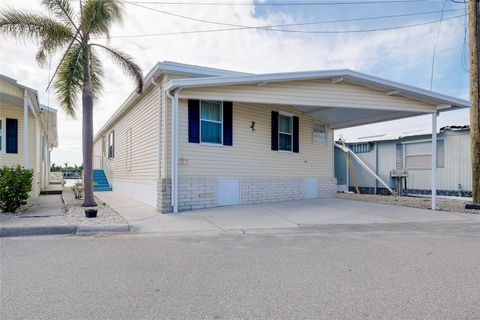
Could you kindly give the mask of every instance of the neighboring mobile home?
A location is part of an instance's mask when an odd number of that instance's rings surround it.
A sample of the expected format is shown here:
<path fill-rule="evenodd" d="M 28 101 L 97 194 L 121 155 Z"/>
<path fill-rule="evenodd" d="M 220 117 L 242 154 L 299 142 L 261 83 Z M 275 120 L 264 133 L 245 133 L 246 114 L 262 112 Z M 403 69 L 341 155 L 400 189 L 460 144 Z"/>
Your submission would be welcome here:
<path fill-rule="evenodd" d="M 161 61 L 146 75 L 144 91 L 139 95 L 132 93 L 94 137 L 94 167 L 105 174 L 113 190 L 158 208 L 160 212 L 178 211 L 227 205 L 246 204 L 333 196 L 335 192 L 333 130 L 353 126 L 445 111 L 470 107 L 470 102 L 347 70 L 300 72 L 255 75 Z M 436 116 L 432 116 L 432 125 L 436 125 Z"/>
<path fill-rule="evenodd" d="M 33 182 L 31 196 L 36 197 L 46 188 L 49 182 L 50 166 L 50 152 L 52 148 L 57 147 L 57 117 L 56 110 L 44 105 L 40 104 L 37 91 L 31 88 L 21 85 L 15 80 L 0 74 L 0 166 L 11 166 L 20 165 L 34 170 Z"/>
<path fill-rule="evenodd" d="M 407 174 L 405 192 L 409 194 L 431 194 L 431 182 L 430 178 L 432 165 L 431 130 L 427 129 L 397 135 L 387 134 L 352 139 L 345 141 L 348 147 L 358 156 L 379 176 L 393 189 L 396 181 L 390 176 L 392 171 L 398 169 L 406 170 Z M 463 126 L 450 126 L 441 128 L 437 136 L 437 194 L 447 196 L 458 196 L 471 197 L 472 186 L 471 179 L 471 144 L 469 125 Z M 382 187 L 374 177 L 366 172 L 356 161 L 352 159 L 352 167 L 361 193 L 387 193 L 386 188 Z M 347 180 L 349 185 L 349 190 L 353 191 L 354 185 L 352 174 L 347 167 L 345 154 L 341 149 L 335 148 L 335 175 L 339 189 L 346 189 Z"/>

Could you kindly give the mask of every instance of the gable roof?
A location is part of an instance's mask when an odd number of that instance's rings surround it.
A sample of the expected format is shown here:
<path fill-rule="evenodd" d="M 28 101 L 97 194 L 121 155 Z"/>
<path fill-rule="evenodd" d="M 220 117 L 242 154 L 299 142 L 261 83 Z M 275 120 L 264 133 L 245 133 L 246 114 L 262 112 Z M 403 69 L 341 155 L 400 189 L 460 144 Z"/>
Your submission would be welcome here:
<path fill-rule="evenodd" d="M 147 73 L 143 80 L 144 84 L 144 91 L 149 87 L 153 85 L 152 81 L 158 76 L 162 74 L 166 74 L 192 78 L 221 77 L 230 77 L 250 75 L 252 74 L 228 70 L 227 70 L 180 63 L 169 61 L 160 61 Z M 133 91 L 105 124 L 97 132 L 94 137 L 94 141 L 115 121 L 125 112 L 127 111 L 129 106 L 135 99 L 141 95 Z"/>

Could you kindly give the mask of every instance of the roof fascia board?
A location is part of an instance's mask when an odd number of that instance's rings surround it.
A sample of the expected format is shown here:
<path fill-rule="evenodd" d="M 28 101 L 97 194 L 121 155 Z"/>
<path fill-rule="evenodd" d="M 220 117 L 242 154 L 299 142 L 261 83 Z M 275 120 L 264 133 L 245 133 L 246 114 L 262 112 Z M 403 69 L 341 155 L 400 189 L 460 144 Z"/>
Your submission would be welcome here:
<path fill-rule="evenodd" d="M 209 76 L 225 77 L 229 76 L 252 75 L 247 73 L 218 69 L 199 66 L 177 63 L 169 61 L 158 62 L 159 68 L 165 71 L 170 71 L 186 73 Z"/>

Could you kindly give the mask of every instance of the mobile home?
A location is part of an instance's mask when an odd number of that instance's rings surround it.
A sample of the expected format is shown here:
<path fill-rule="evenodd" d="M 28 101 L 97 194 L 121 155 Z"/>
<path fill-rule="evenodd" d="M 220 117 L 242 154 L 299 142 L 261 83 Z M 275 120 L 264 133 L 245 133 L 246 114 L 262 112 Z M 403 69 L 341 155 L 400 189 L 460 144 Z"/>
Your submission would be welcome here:
<path fill-rule="evenodd" d="M 257 203 L 333 196 L 338 188 L 334 172 L 334 145 L 333 130 L 347 127 L 427 114 L 432 114 L 432 124 L 436 124 L 436 113 L 470 107 L 470 102 L 348 70 L 338 70 L 261 74 L 249 74 L 161 61 L 146 76 L 143 94 L 132 93 L 94 137 L 94 177 L 107 182 L 106 188 L 156 207 L 161 212 L 178 211 L 219 206 Z"/>
<path fill-rule="evenodd" d="M 401 169 L 407 172 L 405 192 L 409 194 L 431 194 L 432 144 L 432 136 L 430 128 L 398 135 L 384 134 L 373 136 L 356 138 L 344 141 L 352 151 L 392 188 L 396 186 L 391 174 L 393 170 Z M 437 194 L 447 196 L 456 196 L 471 197 L 472 188 L 471 177 L 471 144 L 469 125 L 463 126 L 450 126 L 441 128 L 437 135 L 437 152 L 436 156 L 437 184 Z M 335 154 L 335 175 L 339 190 L 354 190 L 355 184 L 353 177 L 354 175 L 361 193 L 387 193 L 386 189 L 371 175 L 366 172 L 356 161 L 352 160 L 352 170 L 349 171 L 344 152 L 336 147 Z"/>
<path fill-rule="evenodd" d="M 20 165 L 34 170 L 33 182 L 31 196 L 36 197 L 49 185 L 50 163 L 50 151 L 58 145 L 57 132 L 57 117 L 56 110 L 47 106 L 40 104 L 37 91 L 33 89 L 20 84 L 13 79 L 0 74 L 0 166 L 11 166 Z"/>

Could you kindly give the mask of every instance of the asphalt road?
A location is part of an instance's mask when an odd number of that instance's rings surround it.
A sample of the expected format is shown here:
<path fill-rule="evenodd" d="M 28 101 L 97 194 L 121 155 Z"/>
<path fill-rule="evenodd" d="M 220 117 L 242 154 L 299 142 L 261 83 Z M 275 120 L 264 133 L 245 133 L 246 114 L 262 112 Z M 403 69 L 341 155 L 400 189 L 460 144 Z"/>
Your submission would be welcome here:
<path fill-rule="evenodd" d="M 1 319 L 234 319 L 293 319 L 480 319 L 480 229 L 478 225 L 405 225 L 398 224 L 349 227 L 324 227 L 317 229 L 292 230 L 285 233 L 234 235 L 170 236 L 37 237 L 1 239 Z"/>

